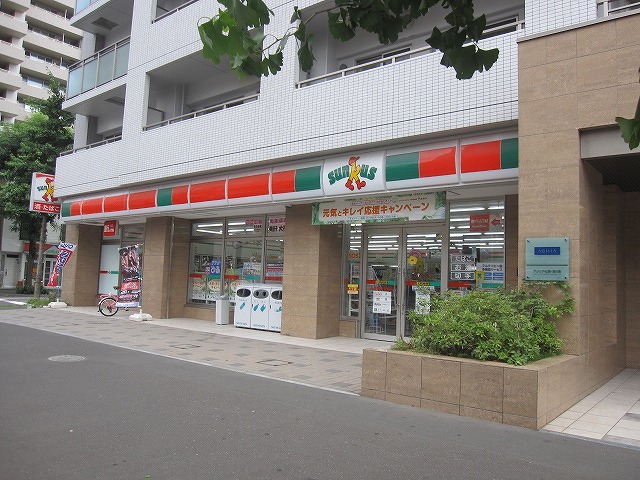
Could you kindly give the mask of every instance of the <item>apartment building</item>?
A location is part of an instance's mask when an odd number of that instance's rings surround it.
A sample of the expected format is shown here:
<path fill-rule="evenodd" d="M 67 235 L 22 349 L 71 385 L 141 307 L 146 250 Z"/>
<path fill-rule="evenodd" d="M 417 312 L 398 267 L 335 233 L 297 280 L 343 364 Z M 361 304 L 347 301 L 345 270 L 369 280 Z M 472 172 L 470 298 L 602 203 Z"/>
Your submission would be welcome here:
<path fill-rule="evenodd" d="M 1 0 L 0 5 L 0 123 L 12 123 L 23 120 L 30 112 L 26 100 L 34 98 L 43 99 L 48 97 L 49 74 L 53 75 L 63 86 L 67 83 L 68 66 L 80 60 L 82 31 L 70 25 L 69 21 L 74 14 L 75 4 L 72 0 Z M 11 222 L 3 218 L 0 211 L 0 228 L 2 235 L 0 242 L 0 287 L 11 288 L 24 280 L 28 247 L 11 228 Z M 55 259 L 56 251 L 54 246 L 49 249 L 45 259 L 47 272 Z M 58 231 L 51 230 L 47 239 L 55 246 L 58 242 Z"/>
<path fill-rule="evenodd" d="M 73 15 L 75 6 L 72 0 L 3 0 L 0 4 L 0 113 L 2 122 L 11 123 L 24 119 L 30 112 L 24 101 L 32 98 L 45 99 L 48 95 L 48 77 L 49 73 L 66 86 L 68 66 L 80 60 L 82 31 L 70 25 L 69 20 Z"/>
<path fill-rule="evenodd" d="M 640 48 L 640 2 L 604 1 L 477 0 L 477 9 L 487 13 L 488 27 L 480 46 L 500 49 L 500 58 L 490 71 L 460 82 L 424 41 L 429 31 L 445 22 L 438 15 L 416 21 L 393 46 L 381 46 L 365 32 L 344 45 L 332 38 L 324 22 L 313 23 L 316 63 L 309 75 L 299 70 L 293 41 L 286 46 L 283 70 L 273 77 L 237 79 L 226 64 L 214 65 L 203 59 L 196 24 L 215 13 L 210 2 L 100 0 L 78 6 L 71 25 L 85 32 L 82 61 L 71 69 L 65 108 L 77 114 L 74 150 L 59 156 L 55 179 L 69 242 L 79 245 L 64 274 L 63 299 L 72 305 L 91 305 L 118 282 L 118 248 L 138 244 L 143 254 L 142 309 L 155 317 L 189 317 L 213 321 L 217 298 L 230 297 L 236 325 L 253 326 L 242 309 L 246 295 L 265 286 L 282 290 L 281 334 L 314 338 L 340 335 L 392 341 L 412 333 L 407 311 L 425 307 L 431 293 L 514 286 L 530 278 L 570 281 L 577 304 L 575 313 L 559 322 L 567 362 L 560 379 L 548 387 L 571 391 L 552 407 L 560 412 L 625 367 L 640 367 L 640 311 L 635 294 L 640 258 L 634 243 L 638 236 L 638 151 L 628 151 L 614 123 L 615 116 L 632 117 L 640 91 L 637 73 Z M 529 242 L 570 245 L 565 266 L 530 270 Z M 284 32 L 291 18 L 290 4 L 268 2 L 276 15 L 267 33 Z M 326 7 L 324 2 L 308 0 L 297 3 L 306 13 Z"/>

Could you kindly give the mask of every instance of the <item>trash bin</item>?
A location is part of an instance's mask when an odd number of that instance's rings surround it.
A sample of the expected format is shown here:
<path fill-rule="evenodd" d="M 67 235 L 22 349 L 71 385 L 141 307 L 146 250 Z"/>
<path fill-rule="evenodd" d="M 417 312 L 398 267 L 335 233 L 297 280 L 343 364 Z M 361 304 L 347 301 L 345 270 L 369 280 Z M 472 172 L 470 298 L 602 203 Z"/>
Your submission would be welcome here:
<path fill-rule="evenodd" d="M 252 310 L 250 320 L 250 325 L 252 329 L 267 330 L 268 328 L 269 306 L 270 290 L 268 286 L 264 285 L 256 285 L 252 295 Z"/>
<path fill-rule="evenodd" d="M 236 289 L 236 296 L 234 312 L 234 324 L 236 327 L 247 328 L 251 328 L 252 298 L 254 284 L 239 284 Z"/>
<path fill-rule="evenodd" d="M 229 320 L 230 300 L 225 296 L 216 298 L 215 303 L 216 312 L 215 313 L 215 320 L 217 325 L 229 325 Z"/>

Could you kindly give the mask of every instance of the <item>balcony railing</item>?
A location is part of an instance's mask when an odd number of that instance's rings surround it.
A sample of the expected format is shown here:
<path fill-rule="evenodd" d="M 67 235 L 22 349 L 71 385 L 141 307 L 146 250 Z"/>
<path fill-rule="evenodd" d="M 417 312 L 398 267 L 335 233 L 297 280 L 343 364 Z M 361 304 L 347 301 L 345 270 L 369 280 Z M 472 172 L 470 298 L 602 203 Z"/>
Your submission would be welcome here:
<path fill-rule="evenodd" d="M 192 4 L 197 2 L 199 0 L 189 0 L 181 5 L 171 10 L 165 11 L 160 7 L 162 6 L 157 5 L 156 8 L 159 12 L 157 17 L 151 22 L 154 23 L 181 10 Z"/>
<path fill-rule="evenodd" d="M 66 98 L 68 99 L 104 84 L 110 81 L 127 74 L 128 64 L 130 36 L 127 38 L 96 53 L 92 56 L 69 67 L 69 78 Z"/>
<path fill-rule="evenodd" d="M 258 99 L 259 94 L 252 95 L 237 99 L 224 103 L 205 108 L 200 110 L 159 122 L 154 123 L 143 127 L 145 131 L 176 123 L 215 112 L 254 101 Z"/>
<path fill-rule="evenodd" d="M 91 5 L 101 0 L 77 0 L 76 5 L 76 14 L 85 9 Z"/>
<path fill-rule="evenodd" d="M 640 1 L 634 0 L 610 0 L 606 1 L 597 1 L 597 17 L 605 17 L 619 13 L 622 13 L 637 9 L 640 9 Z"/>
<path fill-rule="evenodd" d="M 433 47 L 423 47 L 396 54 L 365 63 L 308 79 L 297 83 L 297 88 L 301 88 L 326 82 L 326 81 L 348 76 L 357 73 L 388 65 L 392 65 L 412 58 L 423 56 L 436 51 Z M 483 33 L 483 38 L 487 38 L 492 37 L 524 28 L 524 21 L 516 21 L 509 23 L 500 25 L 493 28 L 487 28 Z"/>
<path fill-rule="evenodd" d="M 96 147 L 110 143 L 118 141 L 122 139 L 122 135 L 117 135 L 107 139 L 89 144 L 82 147 L 76 148 L 72 150 L 65 151 L 60 153 L 60 156 L 68 155 L 79 151 Z"/>

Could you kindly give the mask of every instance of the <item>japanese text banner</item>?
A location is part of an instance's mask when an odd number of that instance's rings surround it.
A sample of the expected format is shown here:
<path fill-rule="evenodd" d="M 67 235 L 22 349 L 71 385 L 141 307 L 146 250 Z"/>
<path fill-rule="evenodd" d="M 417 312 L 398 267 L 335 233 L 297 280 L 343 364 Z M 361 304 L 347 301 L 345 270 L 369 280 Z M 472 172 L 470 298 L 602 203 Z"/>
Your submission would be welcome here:
<path fill-rule="evenodd" d="M 445 218 L 446 192 L 434 192 L 428 193 L 366 198 L 345 198 L 332 201 L 313 203 L 312 225 L 317 225 L 404 221 L 431 220 L 440 220 Z"/>

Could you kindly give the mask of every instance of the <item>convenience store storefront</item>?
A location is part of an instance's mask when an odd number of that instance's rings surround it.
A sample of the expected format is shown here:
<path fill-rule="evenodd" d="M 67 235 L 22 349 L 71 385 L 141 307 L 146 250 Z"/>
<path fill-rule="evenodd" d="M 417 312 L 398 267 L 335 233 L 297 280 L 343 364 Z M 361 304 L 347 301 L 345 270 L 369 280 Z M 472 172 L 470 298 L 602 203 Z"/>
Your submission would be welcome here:
<path fill-rule="evenodd" d="M 446 142 L 351 154 L 266 168 L 138 190 L 63 201 L 62 216 L 72 236 L 77 235 L 79 259 L 81 250 L 100 250 L 113 241 L 102 238 L 103 223 L 118 220 L 123 230 L 135 225 L 144 226 L 143 309 L 156 318 L 183 317 L 214 319 L 215 298 L 226 294 L 232 301 L 239 282 L 283 284 L 282 334 L 315 338 L 341 335 L 389 340 L 412 334 L 407 311 L 427 308 L 430 294 L 452 289 L 462 294 L 472 288 L 490 289 L 517 283 L 517 139 L 513 132 L 489 137 L 457 138 Z M 66 270 L 64 292 L 74 291 L 73 285 L 93 283 L 83 296 L 73 292 L 67 303 L 91 305 L 104 282 L 91 279 L 91 269 L 80 270 L 72 263 Z M 96 264 L 95 276 L 106 269 Z M 509 263 L 509 242 L 513 245 Z"/>

